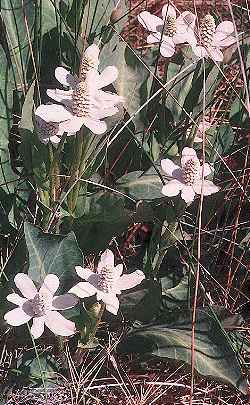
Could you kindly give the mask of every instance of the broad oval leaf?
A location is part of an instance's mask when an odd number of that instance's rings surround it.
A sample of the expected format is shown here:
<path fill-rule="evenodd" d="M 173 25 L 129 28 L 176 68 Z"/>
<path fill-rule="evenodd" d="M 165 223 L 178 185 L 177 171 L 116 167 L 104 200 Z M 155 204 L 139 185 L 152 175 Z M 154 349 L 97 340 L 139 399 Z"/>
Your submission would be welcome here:
<path fill-rule="evenodd" d="M 41 284 L 43 281 L 45 276 L 50 273 L 56 274 L 60 279 L 61 288 L 66 287 L 67 289 L 71 286 L 67 285 L 68 281 L 77 278 L 75 271 L 75 265 L 83 265 L 83 258 L 82 253 L 77 243 L 75 235 L 72 231 L 67 235 L 56 235 L 42 232 L 40 229 L 27 222 L 24 225 L 25 238 L 28 250 L 29 260 L 29 265 L 28 274 L 36 283 Z"/>
<path fill-rule="evenodd" d="M 159 176 L 157 175 L 146 173 L 141 175 L 142 172 L 137 171 L 121 177 L 118 182 L 119 186 L 117 187 L 124 192 L 128 193 L 132 197 L 138 200 L 152 200 L 161 198 L 165 198 L 161 192 L 163 184 Z"/>
<path fill-rule="evenodd" d="M 215 317 L 205 309 L 199 309 L 197 313 L 195 332 L 195 368 L 200 374 L 219 379 L 231 384 L 239 389 L 243 393 L 247 394 L 247 381 L 243 374 L 236 354 L 233 350 L 225 334 Z M 120 344 L 120 350 L 124 352 L 137 352 L 145 354 L 150 354 L 157 357 L 173 359 L 177 361 L 182 361 L 191 365 L 192 311 L 182 311 L 181 315 L 175 323 L 153 324 L 147 326 L 135 327 L 125 340 Z"/>

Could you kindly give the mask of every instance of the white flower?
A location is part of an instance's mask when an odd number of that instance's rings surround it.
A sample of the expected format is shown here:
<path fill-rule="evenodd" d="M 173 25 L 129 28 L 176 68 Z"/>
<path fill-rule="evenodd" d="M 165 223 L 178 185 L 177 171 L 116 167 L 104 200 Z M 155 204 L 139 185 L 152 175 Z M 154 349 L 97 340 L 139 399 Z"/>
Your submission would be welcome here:
<path fill-rule="evenodd" d="M 194 143 L 201 143 L 203 140 L 203 133 L 210 129 L 212 124 L 209 122 L 205 120 L 204 119 L 199 125 L 197 129 L 196 134 L 194 138 Z"/>
<path fill-rule="evenodd" d="M 122 275 L 123 269 L 122 263 L 116 266 L 114 264 L 114 256 L 111 250 L 107 249 L 101 256 L 101 259 L 98 264 L 97 273 L 92 272 L 90 269 L 76 266 L 76 271 L 79 276 L 87 282 L 81 282 L 69 290 L 68 292 L 76 295 L 81 298 L 83 298 L 97 294 L 97 301 L 103 301 L 105 304 L 108 311 L 115 315 L 117 314 L 119 307 L 119 301 L 116 295 L 121 293 L 121 291 L 132 288 L 141 283 L 145 277 L 142 271 L 138 270 L 130 274 Z"/>
<path fill-rule="evenodd" d="M 64 336 L 72 336 L 75 332 L 75 323 L 63 317 L 58 311 L 68 309 L 74 307 L 77 302 L 77 298 L 70 294 L 66 294 L 58 296 L 54 296 L 59 286 L 59 280 L 57 276 L 53 274 L 49 274 L 45 278 L 41 287 L 38 291 L 32 280 L 25 273 L 18 273 L 14 279 L 16 286 L 21 292 L 23 297 L 15 293 L 13 293 L 7 296 L 7 300 L 17 305 L 18 307 L 6 313 L 4 318 L 7 323 L 13 326 L 19 326 L 27 322 L 33 318 L 33 323 L 31 329 L 31 333 L 35 339 L 40 337 L 44 331 L 44 325 L 46 325 L 54 334 Z"/>
<path fill-rule="evenodd" d="M 46 121 L 42 118 L 44 115 L 44 106 L 46 105 L 41 105 L 36 109 L 35 113 L 36 131 L 40 141 L 45 144 L 47 144 L 50 140 L 53 144 L 57 144 L 60 142 L 61 138 L 64 133 L 64 128 L 62 128 L 62 126 L 60 122 Z M 55 111 L 55 109 L 60 112 L 63 113 L 62 109 L 60 105 L 54 105 L 54 107 L 53 111 Z M 46 115 L 47 120 L 48 119 L 48 115 Z M 70 132 L 69 136 L 72 135 Z M 55 115 L 53 114 L 51 118 Z"/>
<path fill-rule="evenodd" d="M 51 89 L 47 90 L 48 96 L 63 105 L 54 104 L 40 105 L 35 112 L 35 115 L 47 123 L 58 123 L 57 132 L 52 134 L 53 138 L 53 142 L 57 142 L 63 132 L 67 132 L 68 135 L 76 133 L 83 125 L 90 129 L 94 134 L 103 134 L 107 129 L 107 125 L 102 119 L 114 115 L 120 110 L 115 106 L 124 101 L 122 97 L 110 92 L 101 90 L 104 87 L 108 86 L 116 80 L 119 72 L 115 66 L 107 66 L 100 75 L 97 70 L 99 62 L 99 48 L 95 45 L 91 45 L 85 52 L 81 62 L 79 78 L 72 75 L 62 67 L 55 68 L 55 77 L 61 84 L 70 88 L 70 90 Z"/>
<path fill-rule="evenodd" d="M 181 198 L 187 203 L 191 202 L 195 199 L 195 194 L 201 194 L 202 190 L 204 196 L 210 195 L 219 191 L 219 188 L 212 181 L 206 180 L 202 181 L 202 170 L 204 170 L 204 177 L 209 175 L 212 171 L 211 166 L 207 163 L 201 166 L 194 149 L 187 147 L 185 147 L 182 152 L 181 163 L 181 167 L 177 166 L 169 159 L 164 159 L 161 161 L 161 165 L 164 172 L 173 179 L 167 182 L 167 184 L 163 186 L 162 193 L 166 196 L 170 197 L 178 195 L 181 191 Z"/>
<path fill-rule="evenodd" d="M 171 57 L 175 51 L 175 45 L 187 42 L 194 42 L 194 28 L 196 16 L 192 13 L 187 11 L 184 12 L 176 19 L 176 11 L 174 7 L 168 4 L 166 4 L 162 9 L 162 19 L 146 11 L 139 14 L 138 19 L 141 25 L 152 33 L 147 38 L 147 44 L 157 43 L 161 43 L 160 50 L 161 55 L 165 57 Z"/>
<path fill-rule="evenodd" d="M 234 27 L 232 21 L 226 21 L 222 22 L 216 27 L 215 21 L 213 17 L 209 14 L 202 19 L 199 27 L 199 31 L 194 42 L 190 42 L 194 53 L 200 58 L 211 58 L 215 61 L 219 62 L 223 61 L 223 54 L 221 51 L 224 47 L 228 47 L 236 42 L 236 38 L 234 34 Z"/>

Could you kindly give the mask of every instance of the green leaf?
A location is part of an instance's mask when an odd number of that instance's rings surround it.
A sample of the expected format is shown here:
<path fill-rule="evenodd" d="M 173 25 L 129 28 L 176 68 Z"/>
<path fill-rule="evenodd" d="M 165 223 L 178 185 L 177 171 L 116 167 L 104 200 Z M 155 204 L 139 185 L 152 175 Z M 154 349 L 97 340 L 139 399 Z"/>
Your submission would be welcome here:
<path fill-rule="evenodd" d="M 13 62 L 12 68 L 17 82 L 26 83 L 26 77 L 25 72 L 28 65 L 28 56 L 30 52 L 29 37 L 27 34 L 27 26 L 31 28 L 34 23 L 36 5 L 34 2 L 21 4 L 19 0 L 1 0 L 1 16 L 6 32 L 6 39 L 8 43 L 9 54 Z M 32 29 L 30 29 L 31 37 L 32 42 Z"/>
<path fill-rule="evenodd" d="M 173 273 L 161 279 L 160 278 L 162 286 L 162 309 L 160 317 L 160 323 L 169 322 L 175 322 L 176 318 L 176 311 L 184 311 L 190 308 L 192 292 L 190 291 L 193 286 L 191 283 L 192 279 L 187 275 L 181 278 L 177 285 L 170 287 L 172 281 L 172 285 L 177 283 L 173 283 L 174 274 Z"/>
<path fill-rule="evenodd" d="M 12 208 L 13 203 L 14 199 L 14 195 L 6 193 L 1 187 L 0 189 L 0 231 L 3 236 L 6 231 L 6 235 L 9 231 L 10 233 L 11 226 L 9 220 L 9 214 Z"/>
<path fill-rule="evenodd" d="M 132 291 L 128 291 L 123 293 L 120 298 L 120 303 L 121 309 L 125 314 L 126 318 L 133 320 L 138 320 L 142 322 L 148 322 L 152 321 L 157 314 L 159 310 L 161 302 L 161 289 L 159 283 L 155 280 L 144 280 L 138 287 Z"/>
<path fill-rule="evenodd" d="M 125 16 L 118 21 L 114 24 L 114 31 L 110 25 L 110 18 L 115 5 L 114 1 L 112 0 L 103 1 L 99 0 L 89 0 L 88 4 L 84 11 L 84 15 L 82 20 L 82 24 L 83 30 L 85 34 L 88 38 L 88 42 L 92 43 L 95 37 L 99 38 L 101 35 L 103 43 L 107 43 L 110 39 L 113 39 L 113 32 L 120 32 L 126 20 L 127 2 L 126 0 L 121 0 L 119 8 L 121 14 Z M 82 0 L 78 0 L 79 2 Z"/>
<path fill-rule="evenodd" d="M 144 174 L 140 171 L 135 171 L 121 177 L 118 181 L 118 189 L 128 194 L 133 198 L 137 200 L 152 200 L 162 198 L 164 197 L 161 191 L 163 186 L 163 184 L 158 174 L 150 174 L 150 172 Z"/>
<path fill-rule="evenodd" d="M 0 74 L 0 126 L 1 130 L 0 143 L 0 184 L 4 189 L 7 193 L 13 192 L 15 187 L 15 181 L 17 178 L 16 174 L 13 171 L 11 165 L 11 160 L 9 150 L 9 131 L 12 125 L 13 92 L 14 88 L 13 82 L 13 78 L 12 74 L 10 70 L 10 57 L 7 49 L 0 46 L 0 63 L 1 67 Z"/>
<path fill-rule="evenodd" d="M 210 102 L 211 103 L 213 99 L 216 89 L 219 85 L 220 73 L 218 67 L 209 63 L 205 68 L 205 86 L 204 83 L 204 68 L 203 64 L 199 65 L 199 72 L 196 71 L 193 78 L 192 89 L 188 97 L 186 106 L 192 106 L 190 111 L 193 111 L 193 116 L 195 117 L 203 112 L 204 105 L 203 107 L 205 97 L 205 110 L 208 106 Z"/>
<path fill-rule="evenodd" d="M 119 44 L 113 51 L 112 58 L 119 71 L 119 75 L 116 81 L 116 87 L 118 94 L 124 97 L 125 101 L 124 107 L 130 115 L 136 113 L 149 97 L 148 90 L 148 82 L 151 82 L 152 76 L 150 78 L 150 72 L 140 60 L 139 55 L 124 44 Z M 147 109 L 145 107 L 143 111 L 138 112 L 133 120 L 136 132 L 144 130 Z"/>
<path fill-rule="evenodd" d="M 166 100 L 165 105 L 170 111 L 173 117 L 175 123 L 179 123 L 178 122 L 180 118 L 183 113 L 183 109 L 185 101 L 191 89 L 194 72 L 194 66 L 191 66 L 189 71 L 181 75 L 173 82 L 168 86 L 166 86 L 166 90 L 170 92 L 166 96 Z M 190 63 L 188 59 L 185 64 L 180 65 L 175 63 L 169 62 L 167 70 L 166 82 L 170 81 L 174 77 L 181 72 L 181 70 L 186 68 Z"/>
<path fill-rule="evenodd" d="M 108 244 L 113 237 L 120 234 L 125 231 L 130 224 L 134 222 L 134 212 L 126 209 L 124 203 L 124 198 L 114 193 L 101 191 L 85 199 L 85 215 L 79 218 L 74 219 L 73 225 L 73 229 L 77 237 L 78 242 L 82 250 L 86 253 L 98 252 L 101 250 L 106 249 Z M 64 218 L 64 225 L 67 226 L 68 219 L 70 222 L 71 219 Z"/>
<path fill-rule="evenodd" d="M 226 155 L 230 153 L 230 150 L 234 143 L 235 135 L 233 130 L 230 124 L 221 124 L 216 132 L 214 132 L 214 140 L 212 144 L 213 145 L 209 144 L 207 148 L 210 152 L 209 161 L 211 162 L 218 161 L 219 159 L 219 155 L 221 156 Z M 211 139 L 211 137 L 208 138 Z"/>
<path fill-rule="evenodd" d="M 41 143 L 34 129 L 34 124 L 33 120 L 34 112 L 33 113 L 34 105 L 34 93 L 35 83 L 33 82 L 28 91 L 23 105 L 22 111 L 22 115 L 21 120 L 19 126 L 19 132 L 20 132 L 22 141 L 19 149 L 22 159 L 24 168 L 29 176 L 33 173 L 37 185 L 44 189 L 48 189 L 49 185 L 49 181 L 48 177 L 50 172 L 50 168 L 49 151 L 47 146 Z"/>
<path fill-rule="evenodd" d="M 195 352 L 195 368 L 200 374 L 222 380 L 235 386 L 243 393 L 247 393 L 247 381 L 243 374 L 236 354 L 229 343 L 221 326 L 214 316 L 205 309 L 199 309 L 196 313 L 195 340 L 194 342 Z M 134 328 L 125 340 L 120 346 L 120 350 L 127 352 L 137 352 L 151 355 L 163 358 L 167 358 L 191 364 L 191 357 L 192 313 L 188 311 L 185 313 L 182 309 L 182 312 L 176 313 L 177 320 L 173 323 L 157 324 Z"/>
<path fill-rule="evenodd" d="M 29 259 L 29 265 L 28 274 L 36 283 L 41 284 L 47 274 L 52 273 L 57 275 L 60 279 L 61 284 L 66 288 L 68 288 L 67 281 L 75 277 L 75 265 L 83 265 L 83 258 L 82 253 L 77 243 L 76 238 L 73 232 L 71 232 L 66 236 L 44 233 L 38 228 L 26 222 L 24 228 L 26 244 L 27 244 Z"/>
<path fill-rule="evenodd" d="M 48 353 L 39 354 L 39 357 L 36 356 L 36 350 L 32 351 L 28 351 L 21 355 L 18 359 L 17 364 L 17 368 L 18 374 L 16 377 L 17 383 L 20 379 L 20 384 L 24 384 L 24 382 L 30 386 L 41 386 L 44 388 L 48 388 L 58 383 L 58 379 L 59 365 L 55 360 L 55 356 L 52 356 Z"/>

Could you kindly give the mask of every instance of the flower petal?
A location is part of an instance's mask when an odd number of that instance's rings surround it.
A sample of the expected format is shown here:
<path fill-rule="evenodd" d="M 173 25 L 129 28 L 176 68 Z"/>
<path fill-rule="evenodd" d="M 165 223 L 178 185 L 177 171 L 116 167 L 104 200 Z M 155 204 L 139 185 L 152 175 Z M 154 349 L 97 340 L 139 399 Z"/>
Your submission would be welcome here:
<path fill-rule="evenodd" d="M 13 294 L 9 294 L 6 298 L 8 301 L 13 303 L 19 306 L 22 306 L 27 300 L 27 299 L 22 297 L 15 293 L 11 293 Z"/>
<path fill-rule="evenodd" d="M 161 166 L 163 170 L 167 175 L 168 176 L 173 177 L 179 179 L 180 179 L 180 174 L 181 168 L 172 161 L 173 160 L 168 159 L 165 159 L 161 160 Z"/>
<path fill-rule="evenodd" d="M 210 47 L 208 49 L 208 56 L 215 61 L 220 62 L 224 61 L 223 60 L 223 54 L 218 48 L 214 48 Z"/>
<path fill-rule="evenodd" d="M 47 91 L 47 95 L 54 100 L 60 103 L 61 102 L 64 104 L 68 103 L 71 101 L 72 97 L 72 92 L 71 90 L 67 91 L 58 89 L 48 89 Z"/>
<path fill-rule="evenodd" d="M 110 293 L 98 292 L 97 296 L 97 300 L 101 300 L 105 303 L 106 309 L 106 310 L 115 315 L 117 315 L 117 313 L 119 309 L 119 301 L 115 294 Z"/>
<path fill-rule="evenodd" d="M 172 57 L 175 52 L 175 45 L 173 39 L 169 37 L 164 36 L 163 42 L 161 43 L 160 48 L 160 52 L 163 57 Z"/>
<path fill-rule="evenodd" d="M 60 143 L 61 139 L 61 138 L 56 135 L 52 136 L 48 138 L 43 139 L 43 141 L 40 141 L 46 144 L 49 140 L 50 141 L 54 144 L 56 145 L 56 144 Z"/>
<path fill-rule="evenodd" d="M 98 135 L 102 134 L 107 131 L 107 126 L 105 122 L 103 121 L 97 120 L 99 119 L 95 119 L 88 117 L 90 118 L 83 118 L 83 122 L 86 127 L 90 129 L 93 133 Z"/>
<path fill-rule="evenodd" d="M 213 168 L 211 167 L 209 163 L 205 163 L 203 166 L 204 166 L 204 177 L 205 177 L 212 173 L 213 172 Z M 202 176 L 202 166 L 200 168 L 200 176 Z"/>
<path fill-rule="evenodd" d="M 107 86 L 112 83 L 117 79 L 119 73 L 117 68 L 114 66 L 107 66 L 99 76 L 97 82 L 95 84 L 98 89 L 100 89 Z"/>
<path fill-rule="evenodd" d="M 95 104 L 94 102 L 95 107 L 102 108 L 107 107 L 105 108 L 109 108 L 113 106 L 114 105 L 124 102 L 124 98 L 114 93 L 109 92 L 100 90 L 97 90 L 95 93 L 94 98 Z"/>
<path fill-rule="evenodd" d="M 35 114 L 42 118 L 43 119 L 47 122 L 59 122 L 68 120 L 72 118 L 72 115 L 64 106 L 56 104 L 50 104 L 46 105 L 42 104 L 36 109 Z"/>
<path fill-rule="evenodd" d="M 113 252 L 109 249 L 107 249 L 102 253 L 101 258 L 99 264 L 103 267 L 109 267 L 114 268 L 114 256 Z"/>
<path fill-rule="evenodd" d="M 38 338 L 43 334 L 44 330 L 45 317 L 43 316 L 39 317 L 34 317 L 33 319 L 33 323 L 31 329 L 31 333 L 35 340 L 36 339 Z"/>
<path fill-rule="evenodd" d="M 156 43 L 160 42 L 161 38 L 161 33 L 157 32 L 158 33 L 153 33 L 147 36 L 147 43 L 150 44 Z"/>
<path fill-rule="evenodd" d="M 71 133 L 75 133 L 79 131 L 83 125 L 84 123 L 84 117 L 71 116 L 71 117 L 63 122 L 60 123 L 60 128 L 65 132 Z"/>
<path fill-rule="evenodd" d="M 218 35 L 221 33 L 219 33 L 214 37 L 214 41 L 213 42 L 215 47 L 217 47 L 222 48 L 227 47 L 237 42 L 236 37 L 230 35 L 227 37 L 222 39 L 221 35 Z"/>
<path fill-rule="evenodd" d="M 78 299 L 75 296 L 68 293 L 58 296 L 56 296 L 53 298 L 52 305 L 52 309 L 57 310 L 64 310 L 72 308 L 78 303 Z"/>
<path fill-rule="evenodd" d="M 77 273 L 79 277 L 87 281 L 96 288 L 98 288 L 99 277 L 97 273 L 92 272 L 91 270 L 87 268 L 83 268 L 80 266 L 76 266 L 75 268 Z"/>
<path fill-rule="evenodd" d="M 74 334 L 76 332 L 75 323 L 69 320 L 62 316 L 59 312 L 55 311 L 51 311 L 46 314 L 45 319 L 45 325 L 55 334 L 61 336 L 70 336 Z"/>
<path fill-rule="evenodd" d="M 155 32 L 160 31 L 160 27 L 164 26 L 163 25 L 163 20 L 160 18 L 146 11 L 142 11 L 138 16 L 138 20 L 143 27 L 149 31 Z"/>
<path fill-rule="evenodd" d="M 204 180 L 203 185 L 203 195 L 205 196 L 210 195 L 219 191 L 220 189 L 219 187 L 215 185 L 212 181 L 206 180 Z M 202 180 L 196 182 L 193 187 L 195 191 L 197 194 L 201 194 L 202 186 Z"/>
<path fill-rule="evenodd" d="M 50 274 L 46 276 L 42 285 L 39 291 L 39 292 L 43 294 L 44 293 L 45 295 L 49 293 L 53 296 L 57 290 L 59 286 L 59 279 L 56 275 L 52 274 Z"/>
<path fill-rule="evenodd" d="M 199 57 L 199 58 L 208 57 L 208 53 L 206 49 L 202 46 L 192 46 L 192 49 L 195 55 Z"/>
<path fill-rule="evenodd" d="M 181 165 L 183 168 L 187 162 L 188 161 L 191 159 L 198 160 L 196 152 L 193 148 L 186 147 L 182 150 Z"/>
<path fill-rule="evenodd" d="M 72 75 L 71 75 L 69 71 L 62 67 L 57 67 L 55 70 L 55 76 L 58 81 L 65 86 L 67 86 L 74 87 L 78 81 L 79 80 Z"/>
<path fill-rule="evenodd" d="M 34 284 L 32 280 L 28 277 L 28 275 L 23 273 L 19 273 L 15 276 L 14 281 L 15 283 L 17 288 L 19 289 L 24 297 L 28 299 L 32 299 L 37 293 L 37 289 Z"/>
<path fill-rule="evenodd" d="M 114 271 L 115 269 L 115 274 L 118 276 L 116 277 L 120 277 L 122 275 L 123 271 L 123 264 L 119 264 L 115 266 Z"/>
<path fill-rule="evenodd" d="M 186 186 L 188 185 L 184 186 L 181 192 L 181 198 L 187 203 L 191 202 L 193 201 L 195 197 L 195 193 L 193 187 L 191 186 Z"/>
<path fill-rule="evenodd" d="M 222 21 L 216 28 L 216 33 L 220 32 L 221 33 L 225 34 L 225 36 L 234 32 L 234 26 L 232 22 L 230 21 Z"/>
<path fill-rule="evenodd" d="M 15 326 L 19 326 L 28 322 L 31 318 L 31 316 L 25 313 L 22 309 L 18 307 L 8 312 L 4 315 L 4 320 L 10 325 Z"/>
<path fill-rule="evenodd" d="M 112 116 L 118 113 L 119 111 L 118 107 L 116 107 L 112 106 L 112 107 L 105 109 L 99 110 L 99 111 L 96 115 L 95 113 L 95 118 L 97 118 L 99 120 Z"/>
<path fill-rule="evenodd" d="M 162 9 L 162 17 L 164 21 L 166 17 L 169 16 L 176 18 L 176 11 L 174 7 L 168 3 L 169 4 L 164 5 Z"/>
<path fill-rule="evenodd" d="M 76 273 L 77 273 L 79 277 L 87 281 L 90 276 L 94 274 L 90 269 L 81 267 L 82 266 L 75 266 Z"/>
<path fill-rule="evenodd" d="M 93 295 L 96 294 L 97 290 L 93 285 L 88 282 L 80 282 L 70 289 L 68 293 L 73 294 L 75 294 L 77 297 L 82 298 L 88 297 Z"/>
<path fill-rule="evenodd" d="M 125 290 L 130 289 L 136 286 L 142 282 L 145 278 L 145 276 L 143 272 L 139 270 L 137 270 L 130 274 L 126 274 L 122 275 L 116 283 L 116 287 L 120 290 Z"/>
<path fill-rule="evenodd" d="M 176 23 L 177 32 L 180 33 L 184 33 L 188 31 L 193 31 L 193 30 L 195 26 L 195 22 L 196 18 L 195 14 L 192 13 L 188 11 L 185 11 L 177 18 Z"/>
<path fill-rule="evenodd" d="M 193 140 L 194 143 L 199 143 L 203 142 L 203 138 L 199 136 L 195 136 Z"/>
<path fill-rule="evenodd" d="M 161 191 L 165 196 L 170 197 L 177 196 L 182 189 L 183 189 L 184 185 L 183 183 L 176 179 L 175 179 L 167 182 L 166 185 L 164 185 Z"/>
<path fill-rule="evenodd" d="M 84 53 L 84 57 L 91 60 L 91 62 L 95 64 L 95 68 L 97 68 L 99 64 L 99 57 L 100 51 L 99 47 L 95 44 L 93 44 L 88 47 L 88 49 L 87 47 Z"/>
<path fill-rule="evenodd" d="M 196 46 L 197 40 L 194 33 L 192 32 L 188 32 L 184 33 L 178 33 L 174 34 L 173 39 L 174 43 L 177 44 L 188 43 L 192 46 Z"/>

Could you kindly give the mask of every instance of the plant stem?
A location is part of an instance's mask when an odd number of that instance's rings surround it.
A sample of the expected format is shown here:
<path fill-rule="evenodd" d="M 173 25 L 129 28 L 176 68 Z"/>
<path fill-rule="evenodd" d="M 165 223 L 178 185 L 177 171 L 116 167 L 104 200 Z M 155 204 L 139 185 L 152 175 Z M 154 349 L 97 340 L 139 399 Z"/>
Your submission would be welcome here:
<path fill-rule="evenodd" d="M 186 207 L 186 204 L 181 201 L 178 201 L 175 206 L 175 219 L 172 223 L 170 220 L 167 229 L 162 233 L 161 238 L 159 245 L 159 255 L 155 264 L 153 272 L 153 273 L 155 277 L 158 273 L 162 264 L 169 247 L 176 243 L 178 240 L 176 236 L 175 237 L 175 233 L 179 225 L 179 220 L 185 211 Z"/>
<path fill-rule="evenodd" d="M 88 347 L 94 340 L 100 323 L 105 309 L 105 305 L 103 302 L 100 304 L 100 308 L 96 317 L 96 320 L 95 325 L 89 335 L 88 340 L 87 342 L 83 342 L 79 339 L 77 349 L 74 356 L 75 364 L 78 366 L 82 363 L 83 359 L 83 355 L 88 348 Z"/>
<path fill-rule="evenodd" d="M 50 170 L 50 205 L 52 209 L 53 207 L 55 202 L 57 202 L 59 195 L 58 195 L 60 188 L 60 167 L 58 157 L 58 153 L 54 151 L 52 144 L 49 144 L 49 148 L 50 162 L 51 163 Z"/>
<path fill-rule="evenodd" d="M 168 227 L 162 235 L 161 238 L 161 246 L 163 241 L 164 243 L 164 247 L 160 246 L 159 251 L 159 255 L 156 262 L 153 273 L 155 277 L 157 275 L 160 269 L 162 263 L 167 252 L 169 247 L 175 242 L 176 242 L 176 239 L 174 235 L 178 227 L 178 222 L 176 221 L 177 222 L 170 223 Z"/>
<path fill-rule="evenodd" d="M 79 169 L 81 165 L 83 152 L 83 144 L 84 140 L 82 132 L 78 134 L 76 134 L 76 135 L 73 154 L 72 164 L 70 170 L 70 177 L 68 185 L 68 187 L 71 187 L 79 178 Z M 68 203 L 68 208 L 71 215 L 73 214 L 75 209 L 80 188 L 79 182 L 77 182 L 75 186 L 73 188 L 68 195 L 67 201 Z"/>
<path fill-rule="evenodd" d="M 72 164 L 70 172 L 69 188 L 76 182 L 75 185 L 71 191 L 68 196 L 68 208 L 71 215 L 74 213 L 79 195 L 80 190 L 82 186 L 80 180 L 86 168 L 86 159 L 87 155 L 86 153 L 88 149 L 90 141 L 92 140 L 92 136 L 84 135 L 82 131 L 76 137 L 74 151 L 75 160 Z"/>

